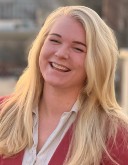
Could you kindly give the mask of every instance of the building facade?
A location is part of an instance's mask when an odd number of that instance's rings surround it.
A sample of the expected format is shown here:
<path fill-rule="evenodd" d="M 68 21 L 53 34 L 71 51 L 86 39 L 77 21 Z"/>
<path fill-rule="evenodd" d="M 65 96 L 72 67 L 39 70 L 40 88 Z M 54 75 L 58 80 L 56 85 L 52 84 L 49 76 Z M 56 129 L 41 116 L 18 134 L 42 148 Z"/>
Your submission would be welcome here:
<path fill-rule="evenodd" d="M 46 13 L 57 7 L 58 5 L 57 1 L 53 0 L 52 1 L 50 0 L 45 1 L 43 0 L 0 0 L 0 19 L 30 19 L 35 20 L 37 18 L 38 12 L 39 11 L 41 11 L 45 16 L 45 13 L 48 14 Z"/>
<path fill-rule="evenodd" d="M 103 13 L 103 17 L 105 20 L 112 28 L 115 32 L 117 36 L 120 48 L 121 47 L 128 47 L 128 0 L 116 0 L 116 2 L 111 0 L 103 0 L 103 5 L 102 9 Z"/>

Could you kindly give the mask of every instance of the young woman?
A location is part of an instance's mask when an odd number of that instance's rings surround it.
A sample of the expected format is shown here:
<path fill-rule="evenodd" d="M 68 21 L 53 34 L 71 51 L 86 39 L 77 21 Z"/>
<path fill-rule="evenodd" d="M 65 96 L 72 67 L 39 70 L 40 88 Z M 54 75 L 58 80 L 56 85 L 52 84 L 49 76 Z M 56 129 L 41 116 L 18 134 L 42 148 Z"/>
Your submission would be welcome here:
<path fill-rule="evenodd" d="M 41 30 L 37 36 L 30 51 L 28 59 L 28 66 L 20 78 L 12 95 L 1 99 L 0 128 L 0 164 L 3 165 L 58 165 L 109 165 L 126 165 L 128 161 L 128 119 L 121 111 L 121 109 L 116 100 L 115 96 L 114 83 L 115 71 L 118 54 L 118 50 L 114 35 L 112 31 L 98 15 L 93 10 L 83 6 L 69 6 L 63 7 L 56 10 L 49 15 Z"/>

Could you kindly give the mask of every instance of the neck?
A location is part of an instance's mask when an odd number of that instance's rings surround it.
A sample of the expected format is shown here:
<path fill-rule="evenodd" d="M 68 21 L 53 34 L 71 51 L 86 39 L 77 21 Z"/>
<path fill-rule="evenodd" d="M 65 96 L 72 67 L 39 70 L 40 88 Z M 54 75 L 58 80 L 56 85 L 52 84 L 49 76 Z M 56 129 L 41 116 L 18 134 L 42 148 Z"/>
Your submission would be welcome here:
<path fill-rule="evenodd" d="M 52 116 L 58 116 L 62 115 L 63 112 L 67 112 L 70 111 L 73 105 L 77 99 L 80 91 L 80 88 L 79 90 L 69 89 L 71 90 L 67 89 L 59 89 L 51 86 L 47 84 L 44 84 L 43 94 L 40 102 L 39 107 L 40 111 L 42 111 L 42 113 L 50 117 L 50 116 L 54 117 Z"/>

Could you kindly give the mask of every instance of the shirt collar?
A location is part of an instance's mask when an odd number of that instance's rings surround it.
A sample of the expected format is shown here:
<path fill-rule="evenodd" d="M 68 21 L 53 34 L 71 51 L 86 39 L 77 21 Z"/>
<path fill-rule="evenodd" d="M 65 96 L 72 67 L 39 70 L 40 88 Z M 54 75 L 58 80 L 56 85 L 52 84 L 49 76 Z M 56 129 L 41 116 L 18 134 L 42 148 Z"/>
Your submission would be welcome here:
<path fill-rule="evenodd" d="M 75 112 L 77 114 L 79 110 L 79 101 L 78 98 L 71 109 L 71 112 Z"/>

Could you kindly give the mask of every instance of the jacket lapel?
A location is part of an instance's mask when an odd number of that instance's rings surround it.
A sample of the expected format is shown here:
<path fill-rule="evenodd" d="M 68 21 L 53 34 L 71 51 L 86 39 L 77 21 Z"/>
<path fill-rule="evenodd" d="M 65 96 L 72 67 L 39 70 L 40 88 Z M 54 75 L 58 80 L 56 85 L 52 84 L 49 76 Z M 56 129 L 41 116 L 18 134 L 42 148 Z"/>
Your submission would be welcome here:
<path fill-rule="evenodd" d="M 52 157 L 48 165 L 63 165 L 64 162 L 67 154 L 68 152 L 69 147 L 71 140 L 72 137 L 72 133 L 73 125 L 72 125 L 67 132 L 57 148 Z"/>

